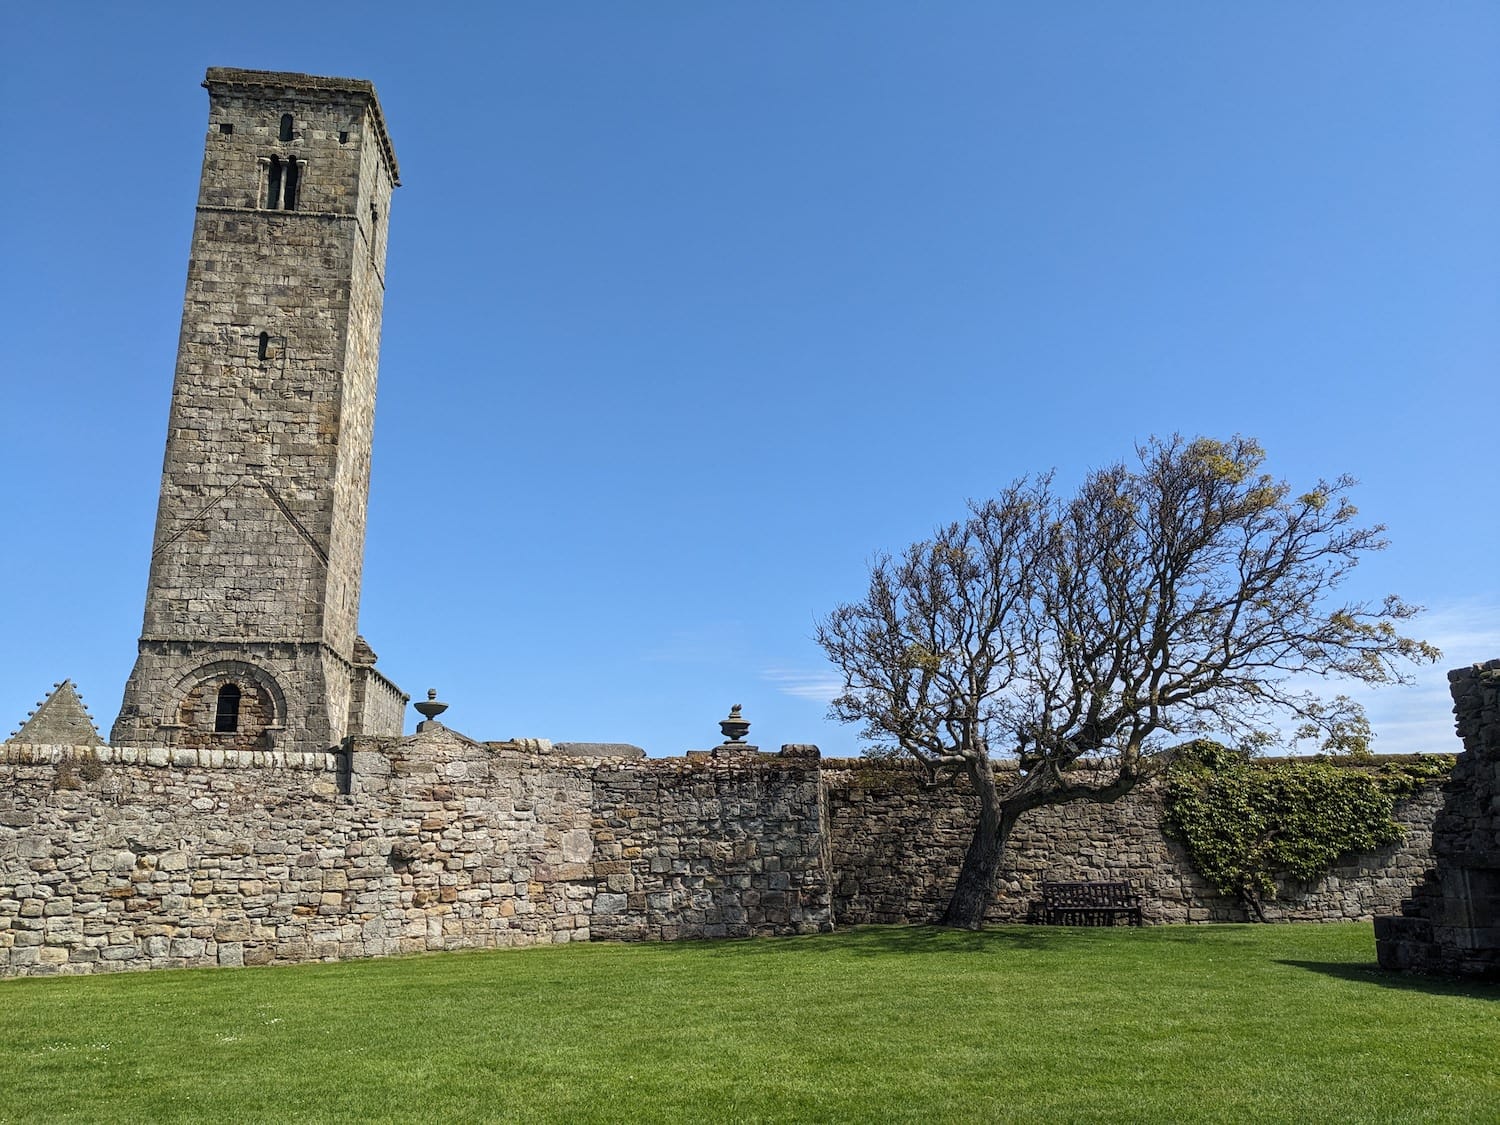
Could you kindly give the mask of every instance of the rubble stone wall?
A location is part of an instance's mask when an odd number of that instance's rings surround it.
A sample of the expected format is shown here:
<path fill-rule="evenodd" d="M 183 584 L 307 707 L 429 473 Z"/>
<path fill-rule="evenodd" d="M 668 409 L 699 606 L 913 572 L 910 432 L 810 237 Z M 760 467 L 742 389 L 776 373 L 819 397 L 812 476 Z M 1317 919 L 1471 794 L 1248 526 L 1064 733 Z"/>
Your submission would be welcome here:
<path fill-rule="evenodd" d="M 737 752 L 730 759 L 584 760 L 478 743 L 441 731 L 412 738 L 359 738 L 344 754 L 0 744 L 0 976 L 214 965 L 266 964 L 606 938 L 659 939 L 815 932 L 833 925 L 819 828 L 818 758 Z"/>
<path fill-rule="evenodd" d="M 477 743 L 439 727 L 413 737 L 359 737 L 340 753 L 150 747 L 0 745 L 0 976 L 214 965 L 268 964 L 592 939 L 661 940 L 808 933 L 846 924 L 924 922 L 936 917 L 957 874 L 972 817 L 972 800 L 960 792 L 919 790 L 909 772 L 874 762 L 822 761 L 813 747 L 787 746 L 778 755 L 734 748 L 670 759 L 569 757 L 530 743 Z M 1020 920 L 1043 878 L 1131 878 L 1144 893 L 1150 922 L 1240 920 L 1239 909 L 1205 886 L 1177 845 L 1161 836 L 1156 793 L 1147 788 L 1112 806 L 1071 805 L 1024 819 L 1009 854 L 994 920 Z M 1387 908 L 1425 867 L 1435 795 L 1420 795 L 1403 807 L 1410 834 L 1404 846 L 1361 858 L 1312 887 L 1289 887 L 1276 916 L 1290 921 L 1359 918 Z"/>
<path fill-rule="evenodd" d="M 338 755 L 101 748 L 89 756 L 72 748 L 3 746 L 6 786 L 0 800 L 0 972 L 16 973 L 279 963 L 587 938 L 588 894 L 571 880 L 551 876 L 573 839 L 588 837 L 587 777 L 565 766 L 540 768 L 495 754 L 481 773 L 414 755 L 388 758 L 379 799 L 341 793 L 349 780 Z"/>
<path fill-rule="evenodd" d="M 902 765 L 864 760 L 824 762 L 834 870 L 834 914 L 840 924 L 930 922 L 940 915 L 954 887 L 977 813 L 977 800 L 966 787 L 922 790 L 913 771 Z M 1196 871 L 1181 844 L 1163 834 L 1161 790 L 1148 783 L 1112 804 L 1077 803 L 1031 811 L 1022 817 L 1003 856 L 999 892 L 988 916 L 993 922 L 1025 921 L 1043 880 L 1130 880 L 1143 898 L 1147 923 L 1247 921 L 1245 912 L 1233 897 L 1220 894 Z M 1395 907 L 1415 879 L 1431 866 L 1431 827 L 1441 796 L 1434 787 L 1398 804 L 1397 818 L 1407 832 L 1402 844 L 1356 857 L 1313 884 L 1283 881 L 1276 899 L 1264 904 L 1268 921 L 1340 921 L 1365 919 Z"/>
<path fill-rule="evenodd" d="M 598 939 L 663 940 L 816 932 L 832 928 L 829 869 L 822 829 L 819 757 L 815 748 L 788 747 L 775 757 L 744 749 L 678 759 L 637 759 L 603 763 L 594 774 L 594 870 L 597 886 L 591 932 Z"/>

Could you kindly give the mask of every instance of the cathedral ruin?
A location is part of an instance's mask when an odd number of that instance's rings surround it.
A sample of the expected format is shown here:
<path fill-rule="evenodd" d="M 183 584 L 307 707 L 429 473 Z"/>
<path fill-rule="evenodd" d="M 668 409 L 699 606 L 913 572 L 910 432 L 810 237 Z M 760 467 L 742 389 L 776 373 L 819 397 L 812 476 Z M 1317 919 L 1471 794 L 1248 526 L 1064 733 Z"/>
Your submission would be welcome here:
<path fill-rule="evenodd" d="M 751 722 L 734 708 L 714 749 L 651 759 L 630 745 L 475 741 L 440 724 L 438 701 L 417 705 L 427 719 L 403 737 L 407 695 L 382 675 L 358 622 L 390 202 L 400 173 L 374 88 L 368 81 L 215 67 L 206 73 L 209 115 L 138 657 L 106 743 L 71 681 L 62 681 L 0 748 L 0 977 L 215 965 L 232 966 L 581 940 L 664 940 L 808 933 L 848 924 L 932 921 L 952 892 L 976 811 L 964 791 L 926 791 L 898 763 L 824 760 L 815 746 L 788 744 L 765 754 L 746 739 Z M 1028 813 L 1008 848 L 990 921 L 1020 921 L 1042 879 L 1130 879 L 1141 892 L 1148 922 L 1240 921 L 1241 906 L 1213 890 L 1161 828 L 1160 797 L 1146 784 L 1115 805 L 1059 806 Z M 1285 887 L 1272 915 L 1279 920 L 1351 920 L 1394 911 L 1430 866 L 1438 793 L 1421 792 L 1401 807 L 1406 842 L 1344 863 L 1318 884 Z M 1431 892 L 1388 932 L 1403 965 L 1435 963 L 1423 942 L 1462 943 L 1500 918 L 1491 813 L 1466 806 L 1440 829 L 1466 849 L 1463 870 L 1443 886 L 1481 889 L 1458 906 Z M 1488 668 L 1472 728 L 1494 750 L 1495 670 Z"/>

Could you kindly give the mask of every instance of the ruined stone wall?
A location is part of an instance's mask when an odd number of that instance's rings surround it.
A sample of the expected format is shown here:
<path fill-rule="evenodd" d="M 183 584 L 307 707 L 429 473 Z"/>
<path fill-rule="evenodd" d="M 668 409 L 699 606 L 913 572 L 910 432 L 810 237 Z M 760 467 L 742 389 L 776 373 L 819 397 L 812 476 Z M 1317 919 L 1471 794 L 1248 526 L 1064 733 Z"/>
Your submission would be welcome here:
<path fill-rule="evenodd" d="M 1464 748 L 1447 783 L 1433 824 L 1433 868 L 1411 890 L 1410 897 L 1375 919 L 1378 958 L 1383 968 L 1500 977 L 1500 663 L 1499 659 L 1448 672 L 1457 730 Z"/>
<path fill-rule="evenodd" d="M 861 760 L 824 762 L 832 854 L 835 917 L 841 924 L 931 922 L 940 915 L 954 887 L 977 813 L 977 800 L 965 787 L 922 790 L 913 771 L 903 765 Z M 1149 785 L 1110 805 L 1078 803 L 1035 810 L 1022 817 L 1003 858 L 999 894 L 987 917 L 993 922 L 1023 921 L 1044 880 L 1130 880 L 1143 897 L 1147 923 L 1246 921 L 1245 912 L 1232 897 L 1221 895 L 1196 871 L 1182 846 L 1162 833 L 1160 790 Z M 1353 859 L 1313 885 L 1283 882 L 1276 900 L 1265 904 L 1269 921 L 1334 921 L 1364 919 L 1395 907 L 1413 880 L 1430 866 L 1431 824 L 1441 795 L 1430 789 L 1398 805 L 1398 818 L 1407 831 L 1403 844 Z"/>

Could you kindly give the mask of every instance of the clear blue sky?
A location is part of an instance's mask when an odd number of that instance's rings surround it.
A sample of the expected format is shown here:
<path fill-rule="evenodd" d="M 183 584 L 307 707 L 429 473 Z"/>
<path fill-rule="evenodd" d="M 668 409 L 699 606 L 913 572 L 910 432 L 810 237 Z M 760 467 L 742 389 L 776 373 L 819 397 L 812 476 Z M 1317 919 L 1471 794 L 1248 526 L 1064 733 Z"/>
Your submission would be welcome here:
<path fill-rule="evenodd" d="M 1397 592 L 1434 610 L 1420 630 L 1448 650 L 1442 668 L 1500 655 L 1497 439 L 1500 429 L 1500 7 L 1492 3 L 684 3 L 211 5 L 198 3 L 6 5 L 0 105 L 9 151 L 0 193 L 4 352 L 0 719 L 10 731 L 55 679 L 74 677 L 107 734 L 138 636 L 206 112 L 203 69 L 223 65 L 372 78 L 378 87 L 404 175 L 393 209 L 362 624 L 387 673 L 414 695 L 438 687 L 454 727 L 476 736 L 632 741 L 660 754 L 713 744 L 727 706 L 740 701 L 762 746 L 808 741 L 850 754 L 855 734 L 823 718 L 831 672 L 811 639 L 816 616 L 860 594 L 871 553 L 903 546 L 1018 474 L 1055 467 L 1066 484 L 1153 433 L 1254 434 L 1294 484 L 1350 471 L 1363 513 L 1389 525 L 1393 546 L 1358 571 L 1352 594 Z M 1441 669 L 1418 689 L 1376 698 L 1377 749 L 1453 749 Z"/>

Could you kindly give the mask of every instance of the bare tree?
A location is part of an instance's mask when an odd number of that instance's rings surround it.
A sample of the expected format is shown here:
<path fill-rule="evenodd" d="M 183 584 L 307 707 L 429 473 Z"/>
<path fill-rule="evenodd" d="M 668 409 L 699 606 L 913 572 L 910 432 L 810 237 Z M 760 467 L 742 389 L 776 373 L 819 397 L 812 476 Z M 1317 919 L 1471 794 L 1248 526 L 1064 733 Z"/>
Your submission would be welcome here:
<path fill-rule="evenodd" d="M 1123 795 L 1160 763 L 1164 743 L 1200 733 L 1247 734 L 1277 711 L 1314 722 L 1330 712 L 1303 686 L 1310 675 L 1375 683 L 1408 681 L 1405 663 L 1436 660 L 1436 648 L 1399 634 L 1395 625 L 1420 611 L 1392 595 L 1379 604 L 1333 602 L 1334 590 L 1363 556 L 1386 546 L 1382 526 L 1358 527 L 1347 476 L 1300 493 L 1261 471 L 1265 453 L 1255 441 L 1173 438 L 1139 446 L 1136 462 L 1093 471 L 1071 500 L 1054 495 L 1050 476 L 1020 480 L 897 557 L 877 557 L 864 600 L 838 607 L 818 625 L 817 639 L 844 677 L 844 690 L 830 710 L 841 721 L 860 723 L 874 750 L 915 758 L 931 783 L 966 775 L 979 798 L 979 818 L 943 923 L 976 929 L 993 899 L 1003 848 L 1019 817 L 1030 809 L 1078 800 L 1109 802 Z M 1018 759 L 1000 789 L 995 756 Z"/>

